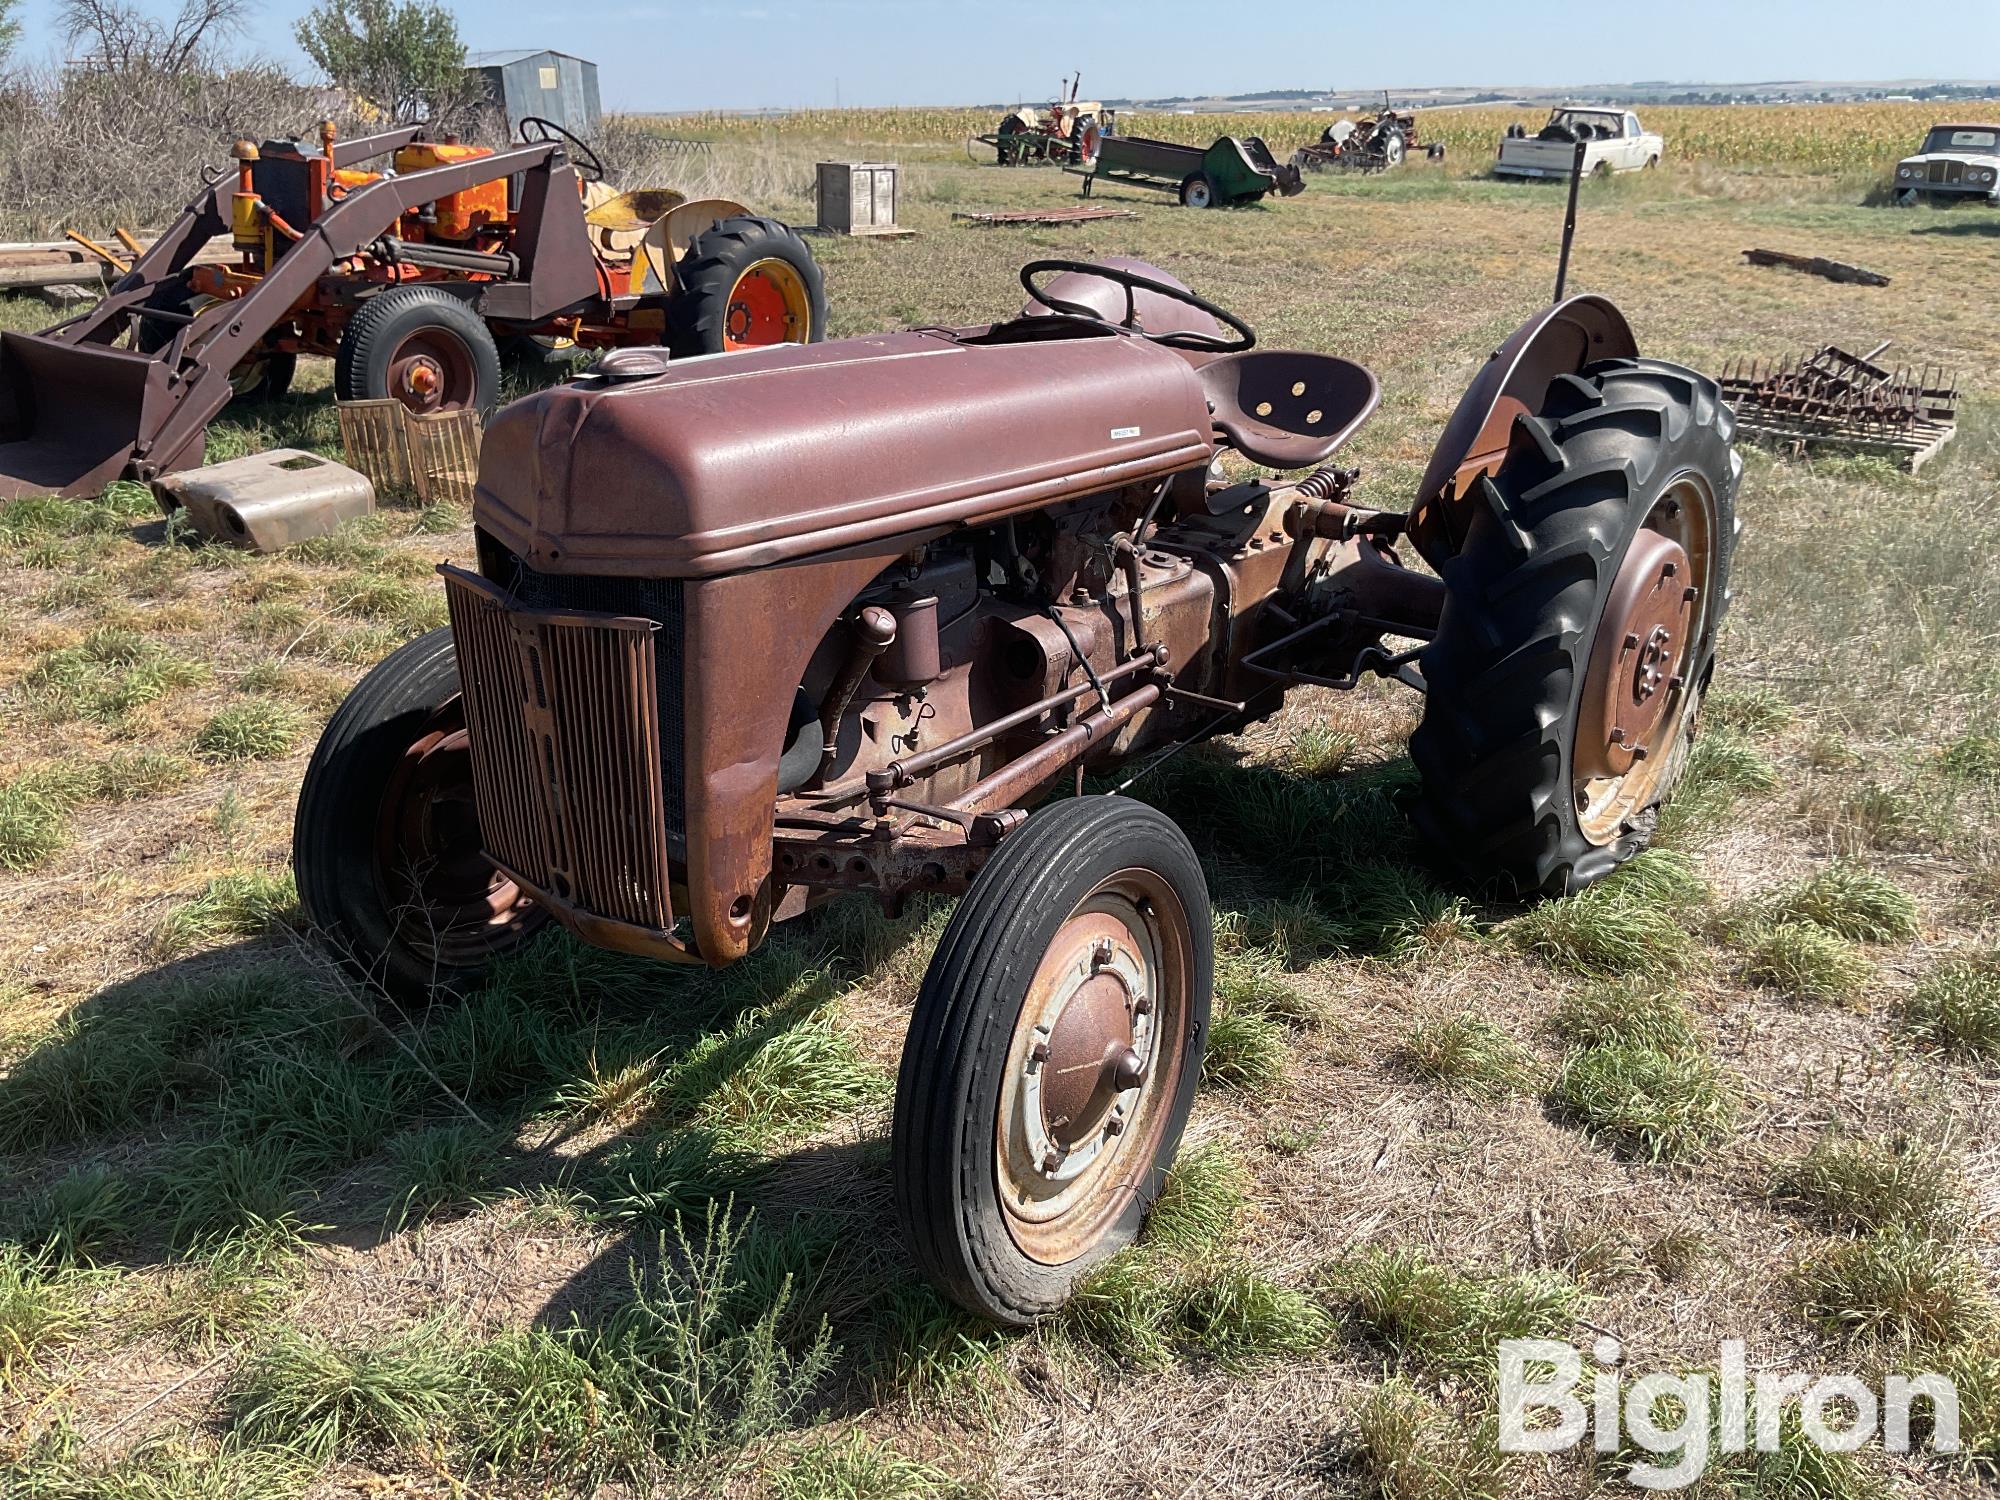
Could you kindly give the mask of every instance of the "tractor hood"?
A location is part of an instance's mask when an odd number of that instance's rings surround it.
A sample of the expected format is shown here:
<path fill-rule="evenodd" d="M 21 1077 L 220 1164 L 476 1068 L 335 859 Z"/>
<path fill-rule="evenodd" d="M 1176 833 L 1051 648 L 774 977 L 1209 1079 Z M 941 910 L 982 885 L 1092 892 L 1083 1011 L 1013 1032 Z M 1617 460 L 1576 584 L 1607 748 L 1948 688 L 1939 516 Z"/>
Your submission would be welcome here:
<path fill-rule="evenodd" d="M 786 345 L 672 361 L 661 350 L 629 349 L 607 357 L 589 377 L 524 398 L 500 412 L 485 434 L 474 508 L 476 524 L 531 566 L 544 572 L 655 577 L 718 575 L 905 536 L 910 540 L 1208 464 L 1215 444 L 1200 382 L 1190 359 L 1143 340 L 1067 319 L 1029 318 L 988 328 L 916 330 L 805 346 Z"/>

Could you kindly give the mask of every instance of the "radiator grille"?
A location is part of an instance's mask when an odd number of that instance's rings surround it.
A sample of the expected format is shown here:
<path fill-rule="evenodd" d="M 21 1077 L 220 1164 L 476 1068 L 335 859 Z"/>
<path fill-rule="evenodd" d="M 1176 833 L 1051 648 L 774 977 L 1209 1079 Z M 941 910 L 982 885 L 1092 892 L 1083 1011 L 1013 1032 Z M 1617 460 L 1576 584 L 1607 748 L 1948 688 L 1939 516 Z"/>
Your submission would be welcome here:
<path fill-rule="evenodd" d="M 481 572 L 511 595 L 517 604 L 530 609 L 591 611 L 650 619 L 661 627 L 655 637 L 656 687 L 665 815 L 669 835 L 676 842 L 685 836 L 683 756 L 685 736 L 683 706 L 684 671 L 682 653 L 685 636 L 681 580 L 608 577 L 543 573 L 530 567 L 482 530 L 476 535 Z"/>
<path fill-rule="evenodd" d="M 1952 161 L 1935 161 L 1928 164 L 1927 181 L 1932 184 L 1948 184 L 1960 182 L 1963 172 L 1964 163 Z"/>
<path fill-rule="evenodd" d="M 492 583 L 449 566 L 443 569 L 472 751 L 476 798 L 486 850 L 501 864 L 557 897 L 602 917 L 660 930 L 672 927 L 657 691 L 656 622 L 643 618 L 522 608 Z"/>

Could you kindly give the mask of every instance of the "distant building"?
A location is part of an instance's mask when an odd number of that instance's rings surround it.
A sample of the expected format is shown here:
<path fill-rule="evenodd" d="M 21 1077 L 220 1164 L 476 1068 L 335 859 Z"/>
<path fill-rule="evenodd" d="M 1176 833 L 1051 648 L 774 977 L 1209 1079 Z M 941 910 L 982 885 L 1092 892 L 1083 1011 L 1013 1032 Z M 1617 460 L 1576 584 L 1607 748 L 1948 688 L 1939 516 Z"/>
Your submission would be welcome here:
<path fill-rule="evenodd" d="M 521 120 L 532 116 L 546 119 L 585 139 L 595 133 L 601 114 L 597 64 L 553 50 L 516 49 L 467 53 L 467 73 L 478 75 L 492 104 L 505 116 L 508 137 L 518 136 Z"/>

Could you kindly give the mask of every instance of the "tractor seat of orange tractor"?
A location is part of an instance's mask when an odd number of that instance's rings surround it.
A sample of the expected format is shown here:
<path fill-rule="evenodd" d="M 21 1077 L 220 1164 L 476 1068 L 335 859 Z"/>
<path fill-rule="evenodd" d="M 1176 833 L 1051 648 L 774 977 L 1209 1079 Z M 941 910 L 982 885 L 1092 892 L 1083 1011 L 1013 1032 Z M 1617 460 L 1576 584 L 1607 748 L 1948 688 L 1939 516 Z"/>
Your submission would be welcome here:
<path fill-rule="evenodd" d="M 584 183 L 585 219 L 594 248 L 606 259 L 630 260 L 651 225 L 687 200 L 686 194 L 667 188 L 651 188 L 617 192 L 598 182 Z"/>
<path fill-rule="evenodd" d="M 1227 443 L 1252 462 L 1279 470 L 1305 469 L 1324 463 L 1371 415 L 1380 401 L 1379 385 L 1370 370 L 1350 360 L 1313 352 L 1259 348 L 1208 358 L 1198 370 L 1215 427 Z"/>

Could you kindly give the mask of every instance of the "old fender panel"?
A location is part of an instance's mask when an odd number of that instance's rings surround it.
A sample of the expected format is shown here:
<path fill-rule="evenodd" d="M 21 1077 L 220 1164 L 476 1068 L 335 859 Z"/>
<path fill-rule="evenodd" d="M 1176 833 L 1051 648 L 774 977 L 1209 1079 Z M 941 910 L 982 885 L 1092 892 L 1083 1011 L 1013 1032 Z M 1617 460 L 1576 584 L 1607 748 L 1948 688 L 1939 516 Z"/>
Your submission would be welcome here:
<path fill-rule="evenodd" d="M 1540 411 L 1551 381 L 1601 359 L 1637 356 L 1637 345 L 1625 317 L 1607 298 L 1582 294 L 1548 308 L 1523 324 L 1495 351 L 1470 384 L 1434 448 L 1412 508 L 1411 538 L 1426 561 L 1436 568 L 1453 553 L 1464 528 L 1453 520 L 1453 511 L 1477 479 L 1497 471 L 1505 458 L 1515 418 Z"/>

